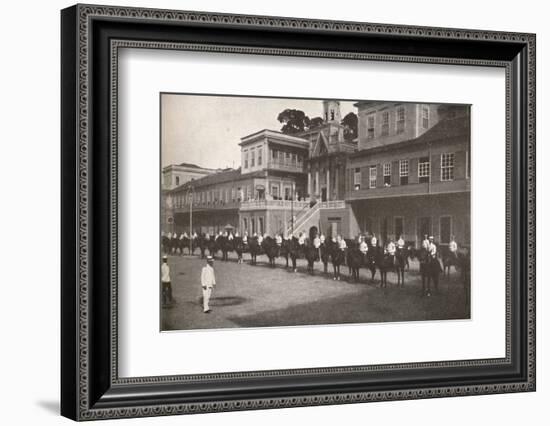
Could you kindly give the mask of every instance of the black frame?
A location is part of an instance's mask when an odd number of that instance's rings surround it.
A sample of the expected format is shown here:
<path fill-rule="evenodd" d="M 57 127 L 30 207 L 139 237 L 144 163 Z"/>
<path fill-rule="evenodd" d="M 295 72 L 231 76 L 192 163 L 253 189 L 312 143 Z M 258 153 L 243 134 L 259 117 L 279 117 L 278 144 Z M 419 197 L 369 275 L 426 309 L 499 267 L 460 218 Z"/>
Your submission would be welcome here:
<path fill-rule="evenodd" d="M 76 5 L 61 12 L 62 185 L 61 384 L 61 414 L 76 420 L 283 407 L 510 392 L 535 391 L 535 35 L 528 34 L 252 16 L 84 5 Z M 119 47 L 187 48 L 192 45 L 201 50 L 210 48 L 240 53 L 311 56 L 413 62 L 495 66 L 507 68 L 507 240 L 507 297 L 508 303 L 507 356 L 501 359 L 370 366 L 331 367 L 316 369 L 120 379 L 117 374 L 116 281 L 116 182 L 116 54 Z"/>

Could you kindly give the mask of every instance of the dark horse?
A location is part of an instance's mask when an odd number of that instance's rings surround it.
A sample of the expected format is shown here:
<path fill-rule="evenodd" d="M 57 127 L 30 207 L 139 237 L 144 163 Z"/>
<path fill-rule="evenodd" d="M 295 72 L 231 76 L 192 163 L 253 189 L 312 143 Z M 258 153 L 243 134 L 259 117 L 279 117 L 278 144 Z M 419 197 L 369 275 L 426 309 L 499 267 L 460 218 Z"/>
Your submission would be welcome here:
<path fill-rule="evenodd" d="M 347 242 L 347 254 L 346 261 L 350 271 L 350 282 L 359 282 L 359 274 L 360 268 L 363 264 L 363 255 L 357 242 L 358 241 L 351 240 Z"/>
<path fill-rule="evenodd" d="M 222 260 L 224 261 L 228 261 L 228 254 L 234 250 L 234 237 L 233 239 L 229 239 L 229 237 L 223 236 L 219 237 L 218 237 L 217 241 L 218 245 L 222 252 Z"/>
<path fill-rule="evenodd" d="M 237 263 L 243 263 L 243 255 L 242 257 L 245 248 L 244 246 L 242 237 L 238 236 L 239 237 L 234 237 L 233 243 L 234 249 L 237 255 Z"/>
<path fill-rule="evenodd" d="M 397 272 L 395 255 L 392 255 L 388 253 L 385 253 L 380 249 L 377 256 L 376 263 L 381 275 L 381 279 L 380 288 L 387 288 L 387 273 L 391 271 Z M 399 280 L 399 273 L 398 275 L 398 282 Z"/>
<path fill-rule="evenodd" d="M 304 245 L 303 249 L 305 257 L 307 261 L 307 270 L 312 276 L 314 273 L 314 262 L 319 260 L 319 248 L 315 247 L 311 240 L 308 240 Z"/>
<path fill-rule="evenodd" d="M 431 296 L 432 292 L 431 284 L 433 281 L 434 290 L 437 291 L 439 283 L 439 276 L 442 271 L 441 265 L 437 257 L 431 256 L 427 250 L 421 249 L 418 253 L 418 257 L 420 264 L 420 270 L 422 278 L 422 289 L 423 295 Z"/>
<path fill-rule="evenodd" d="M 409 266 L 408 260 L 409 256 L 409 249 L 404 247 L 399 249 L 399 246 L 396 250 L 395 259 L 395 271 L 398 277 L 398 285 L 404 288 L 405 280 L 405 268 Z"/>
<path fill-rule="evenodd" d="M 328 272 L 328 264 L 330 260 L 331 251 L 330 242 L 329 240 L 326 240 L 321 244 L 320 249 L 320 260 L 322 261 L 324 268 L 324 273 L 327 274 Z"/>
<path fill-rule="evenodd" d="M 445 276 L 450 277 L 450 273 L 451 267 L 454 267 L 456 271 L 461 268 L 461 259 L 459 259 L 459 255 L 458 251 L 453 253 L 448 249 L 442 252 L 443 270 Z"/>
<path fill-rule="evenodd" d="M 330 243 L 332 248 L 331 252 L 331 256 L 334 272 L 334 280 L 340 280 L 341 277 L 340 272 L 340 266 L 344 263 L 346 256 L 345 249 L 341 249 L 336 242 L 331 241 Z"/>
<path fill-rule="evenodd" d="M 263 239 L 261 246 L 268 259 L 270 267 L 274 268 L 276 265 L 276 259 L 279 255 L 280 250 L 280 246 L 277 244 L 275 239 L 269 236 L 268 236 Z"/>
<path fill-rule="evenodd" d="M 262 253 L 261 252 L 261 247 L 257 237 L 250 237 L 252 238 L 248 238 L 248 243 L 251 259 L 251 265 L 256 265 L 257 263 L 257 256 Z"/>
<path fill-rule="evenodd" d="M 297 272 L 297 259 L 301 257 L 302 255 L 303 248 L 301 244 L 299 242 L 298 238 L 297 238 L 293 236 L 289 241 L 289 255 L 291 259 L 292 263 L 292 268 L 294 272 Z"/>

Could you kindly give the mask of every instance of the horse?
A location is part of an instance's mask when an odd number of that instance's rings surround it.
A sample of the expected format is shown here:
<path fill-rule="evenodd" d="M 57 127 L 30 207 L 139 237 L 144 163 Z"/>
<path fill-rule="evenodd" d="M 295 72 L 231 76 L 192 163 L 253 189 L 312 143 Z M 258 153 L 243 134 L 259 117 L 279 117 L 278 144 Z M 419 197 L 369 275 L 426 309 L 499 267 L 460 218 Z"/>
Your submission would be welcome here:
<path fill-rule="evenodd" d="M 332 247 L 331 256 L 334 272 L 334 280 L 340 280 L 341 277 L 340 272 L 340 266 L 344 263 L 346 255 L 345 250 L 337 246 L 337 243 L 331 242 Z"/>
<path fill-rule="evenodd" d="M 302 246 L 299 242 L 298 238 L 297 238 L 293 236 L 289 241 L 289 255 L 291 259 L 292 263 L 292 268 L 294 272 L 297 272 L 297 259 L 301 257 L 303 248 L 302 247 Z"/>
<path fill-rule="evenodd" d="M 206 234 L 202 234 L 198 236 L 197 235 L 197 239 L 196 243 L 199 248 L 201 255 L 201 259 L 205 259 L 206 255 L 205 253 L 208 246 L 209 240 L 206 239 Z"/>
<path fill-rule="evenodd" d="M 364 258 L 364 264 L 367 269 L 371 272 L 371 282 L 374 282 L 375 277 L 377 268 L 377 260 L 379 256 L 380 249 L 378 246 L 374 246 L 370 245 L 366 255 Z"/>
<path fill-rule="evenodd" d="M 420 265 L 420 270 L 422 278 L 422 289 L 423 295 L 430 296 L 432 292 L 431 285 L 432 280 L 434 285 L 434 290 L 438 291 L 439 277 L 440 273 L 442 272 L 441 265 L 437 257 L 430 255 L 428 251 L 422 248 L 418 253 Z"/>
<path fill-rule="evenodd" d="M 237 263 L 240 263 L 239 264 L 243 263 L 243 258 L 242 254 L 243 254 L 245 248 L 244 246 L 242 237 L 238 236 L 240 237 L 234 237 L 233 243 L 234 249 L 237 255 Z"/>
<path fill-rule="evenodd" d="M 170 250 L 170 240 L 166 235 L 162 235 L 161 242 L 164 254 L 169 254 Z"/>
<path fill-rule="evenodd" d="M 286 268 L 290 267 L 289 266 L 289 260 L 291 241 L 290 239 L 284 239 L 281 244 L 280 251 L 280 256 L 286 259 Z"/>
<path fill-rule="evenodd" d="M 314 273 L 314 262 L 319 260 L 319 249 L 314 246 L 310 239 L 304 245 L 303 249 L 305 257 L 307 261 L 307 270 L 312 276 Z"/>
<path fill-rule="evenodd" d="M 214 259 L 216 255 L 216 253 L 219 249 L 217 241 L 218 240 L 214 237 L 210 236 L 210 238 L 211 239 L 207 240 L 207 245 L 206 243 L 210 256 L 212 256 Z"/>
<path fill-rule="evenodd" d="M 399 283 L 399 273 L 397 273 L 396 262 L 396 256 L 388 253 L 385 253 L 380 250 L 376 259 L 376 263 L 380 272 L 381 278 L 380 288 L 387 288 L 387 273 L 391 271 L 396 272 L 398 276 L 398 285 Z"/>
<path fill-rule="evenodd" d="M 275 239 L 269 236 L 268 236 L 263 239 L 261 246 L 268 259 L 270 267 L 274 268 L 276 265 L 276 259 L 279 255 L 280 250 L 280 246 L 277 244 Z"/>
<path fill-rule="evenodd" d="M 461 266 L 461 262 L 458 256 L 458 252 L 454 253 L 447 249 L 443 253 L 442 257 L 443 265 L 443 270 L 444 276 L 450 277 L 450 273 L 451 267 L 454 267 L 456 272 Z"/>
<path fill-rule="evenodd" d="M 331 253 L 329 241 L 325 240 L 322 244 L 321 242 L 320 251 L 320 260 L 322 261 L 324 268 L 324 274 L 328 274 L 328 265 L 330 258 Z"/>
<path fill-rule="evenodd" d="M 350 272 L 350 282 L 359 282 L 359 274 L 360 268 L 364 262 L 363 261 L 363 255 L 359 248 L 359 244 L 355 241 L 350 241 L 347 244 L 347 251 L 346 262 L 349 268 Z"/>
<path fill-rule="evenodd" d="M 261 247 L 257 237 L 250 237 L 252 238 L 248 238 L 248 242 L 251 258 L 251 265 L 256 265 L 257 263 L 257 257 L 261 252 Z"/>
<path fill-rule="evenodd" d="M 409 252 L 409 248 L 400 248 L 398 247 L 396 251 L 395 258 L 395 271 L 398 277 L 398 286 L 404 287 L 405 281 L 404 276 L 405 268 L 406 266 L 408 270 L 409 263 L 408 265 Z"/>
<path fill-rule="evenodd" d="M 234 249 L 234 241 L 227 236 L 219 236 L 216 241 L 218 249 L 222 251 L 222 260 L 224 261 L 228 261 L 228 253 L 232 252 Z"/>

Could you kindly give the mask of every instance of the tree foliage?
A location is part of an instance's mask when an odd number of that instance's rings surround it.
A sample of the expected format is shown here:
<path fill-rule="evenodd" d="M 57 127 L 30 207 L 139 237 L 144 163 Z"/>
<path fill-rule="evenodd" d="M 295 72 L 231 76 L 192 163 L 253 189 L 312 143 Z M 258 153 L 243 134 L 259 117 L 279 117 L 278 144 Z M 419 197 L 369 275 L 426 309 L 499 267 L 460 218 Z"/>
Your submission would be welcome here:
<path fill-rule="evenodd" d="M 341 123 L 344 127 L 344 139 L 350 141 L 354 139 L 358 136 L 358 117 L 354 112 L 350 112 L 342 119 Z"/>
<path fill-rule="evenodd" d="M 278 114 L 278 121 L 283 124 L 281 132 L 285 134 L 296 134 L 308 129 L 310 124 L 310 119 L 303 111 L 294 109 L 286 109 Z"/>

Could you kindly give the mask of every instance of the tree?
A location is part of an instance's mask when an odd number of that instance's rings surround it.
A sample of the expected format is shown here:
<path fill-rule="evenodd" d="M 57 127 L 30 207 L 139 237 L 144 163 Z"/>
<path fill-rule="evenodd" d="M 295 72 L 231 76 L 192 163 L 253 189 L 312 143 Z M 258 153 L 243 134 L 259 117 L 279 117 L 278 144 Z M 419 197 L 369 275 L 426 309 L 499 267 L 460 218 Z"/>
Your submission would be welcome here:
<path fill-rule="evenodd" d="M 303 111 L 294 109 L 286 109 L 280 113 L 277 118 L 280 123 L 283 123 L 281 130 L 282 133 L 292 135 L 303 131 L 308 129 L 310 124 L 310 119 Z"/>
<path fill-rule="evenodd" d="M 344 136 L 345 140 L 350 141 L 356 138 L 358 134 L 358 117 L 354 112 L 350 112 L 342 119 L 341 123 L 344 127 Z"/>

